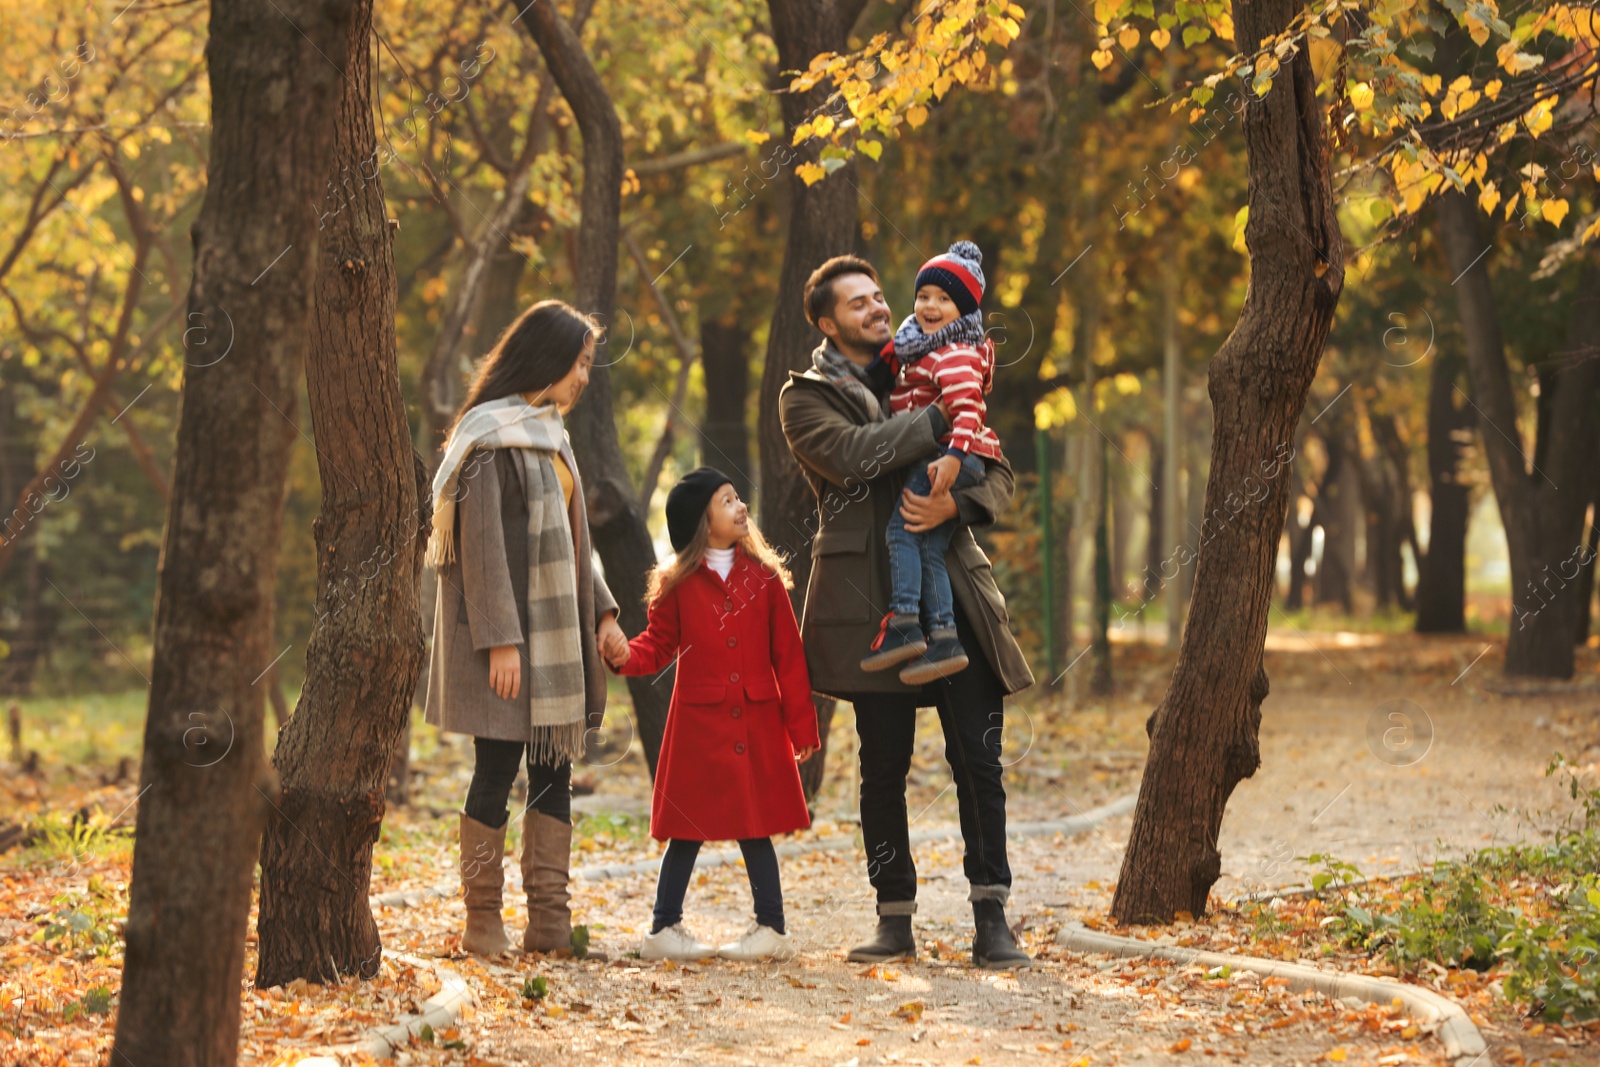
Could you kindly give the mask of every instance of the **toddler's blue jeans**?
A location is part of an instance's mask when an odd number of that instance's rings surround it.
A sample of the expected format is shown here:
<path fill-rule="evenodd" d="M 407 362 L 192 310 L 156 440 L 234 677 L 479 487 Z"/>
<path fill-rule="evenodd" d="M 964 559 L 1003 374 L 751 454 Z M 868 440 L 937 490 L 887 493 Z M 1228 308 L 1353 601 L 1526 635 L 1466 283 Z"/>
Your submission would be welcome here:
<path fill-rule="evenodd" d="M 931 530 L 919 533 L 908 532 L 898 504 L 890 518 L 886 532 L 890 569 L 890 610 L 897 614 L 920 615 L 928 634 L 954 630 L 953 598 L 945 557 L 958 522 L 952 519 Z M 969 453 L 962 458 L 961 469 L 952 489 L 968 488 L 981 482 L 986 473 L 982 458 Z M 927 468 L 928 460 L 911 464 L 904 487 L 917 495 L 927 496 L 932 490 Z"/>

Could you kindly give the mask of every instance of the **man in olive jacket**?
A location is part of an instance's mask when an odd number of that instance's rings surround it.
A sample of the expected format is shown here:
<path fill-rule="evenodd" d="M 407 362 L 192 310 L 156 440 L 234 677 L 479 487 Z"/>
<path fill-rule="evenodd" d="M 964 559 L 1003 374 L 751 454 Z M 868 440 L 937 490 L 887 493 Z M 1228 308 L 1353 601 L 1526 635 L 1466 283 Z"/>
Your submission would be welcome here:
<path fill-rule="evenodd" d="M 1005 840 L 1005 795 L 1000 762 L 1004 697 L 1032 685 L 1033 677 L 1008 625 L 1007 607 L 970 527 L 993 524 L 1014 493 L 1014 474 L 1004 459 L 989 463 L 982 483 L 941 496 L 920 497 L 901 490 L 904 467 L 936 458 L 950 422 L 938 406 L 896 415 L 888 414 L 889 375 L 878 354 L 892 335 L 892 319 L 873 267 L 855 256 L 831 258 L 812 274 L 805 291 L 807 318 L 825 335 L 808 370 L 793 373 L 780 392 L 779 413 L 786 440 L 819 501 L 801 629 L 814 690 L 854 704 L 860 747 L 862 824 L 870 881 L 878 895 L 878 928 L 873 938 L 849 952 L 853 962 L 916 958 L 910 918 L 916 909 L 916 873 L 910 846 L 905 784 L 913 751 L 917 707 L 936 706 L 946 739 L 946 755 L 954 776 L 975 920 L 974 963 L 987 967 L 1027 966 L 1030 960 L 1015 944 L 1003 914 L 1011 883 Z M 858 663 L 889 609 L 887 524 L 897 504 L 914 533 L 955 517 L 960 522 L 947 556 L 961 646 L 980 650 L 965 670 L 917 689 L 901 684 L 895 671 L 864 672 Z"/>

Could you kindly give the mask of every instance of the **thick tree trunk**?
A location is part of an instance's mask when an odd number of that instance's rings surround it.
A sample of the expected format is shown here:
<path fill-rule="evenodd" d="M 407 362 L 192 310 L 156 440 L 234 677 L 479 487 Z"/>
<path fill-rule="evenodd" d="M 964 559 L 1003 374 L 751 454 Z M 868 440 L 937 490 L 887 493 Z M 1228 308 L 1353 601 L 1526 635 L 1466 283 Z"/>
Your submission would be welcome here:
<path fill-rule="evenodd" d="M 701 462 L 721 470 L 734 481 L 735 490 L 744 498 L 749 498 L 753 488 L 750 475 L 749 437 L 746 420 L 749 397 L 749 371 L 752 331 L 733 311 L 722 319 L 702 318 L 700 324 L 700 345 L 706 403 L 704 420 L 700 428 Z"/>
<path fill-rule="evenodd" d="M 1476 417 L 1469 404 L 1456 402 L 1457 382 L 1465 369 L 1465 361 L 1457 354 L 1439 353 L 1431 369 L 1427 421 L 1427 454 L 1430 488 L 1429 543 L 1418 574 L 1416 632 L 1421 633 L 1460 633 L 1465 631 L 1465 580 L 1466 540 L 1472 493 L 1464 462 Z"/>
<path fill-rule="evenodd" d="M 155 611 L 153 668 L 144 741 L 125 959 L 112 1063 L 172 1067 L 226 1067 L 236 1061 L 246 928 L 262 823 L 276 787 L 262 754 L 263 689 L 253 684 L 273 658 L 274 591 L 287 467 L 296 432 L 286 413 L 294 409 L 312 309 L 317 242 L 314 205 L 331 160 L 341 70 L 347 66 L 350 4 L 241 0 L 213 6 L 207 51 L 213 110 L 206 196 L 193 230 L 194 274 L 188 298 L 188 352 Z"/>
<path fill-rule="evenodd" d="M 538 47 L 555 82 L 575 116 L 583 141 L 583 179 L 574 303 L 608 328 L 604 344 L 598 347 L 586 394 L 566 421 L 584 482 L 592 535 L 603 564 L 607 583 L 618 601 L 620 625 L 629 633 L 643 632 L 647 624 L 644 602 L 647 574 L 656 562 L 655 549 L 630 479 L 617 435 L 610 366 L 625 357 L 630 341 L 614 325 L 621 198 L 624 163 L 621 125 L 608 93 L 574 29 L 552 4 L 512 4 L 522 25 Z M 656 767 L 671 690 L 669 681 L 639 676 L 627 679 L 641 740 L 652 775 Z"/>
<path fill-rule="evenodd" d="M 816 160 L 820 147 L 814 139 L 797 148 L 783 175 L 788 200 L 785 245 L 759 395 L 759 522 L 764 535 L 788 558 L 795 583 L 791 598 L 799 615 L 810 570 L 817 504 L 784 439 L 778 416 L 778 394 L 791 372 L 810 366 L 810 354 L 822 337 L 805 318 L 802 295 L 806 279 L 826 258 L 852 252 L 858 209 L 854 162 L 809 187 L 795 175 L 796 166 Z M 859 8 L 829 0 L 767 0 L 781 71 L 805 70 L 814 56 L 825 51 L 844 52 L 849 25 Z M 827 100 L 832 82 L 824 82 L 805 93 L 782 92 L 779 96 L 787 140 L 792 142 L 794 129 Z M 800 771 L 809 795 L 814 795 L 824 774 L 834 701 L 817 700 L 822 748 Z"/>
<path fill-rule="evenodd" d="M 1199 917 L 1221 868 L 1217 840 L 1227 800 L 1235 786 L 1259 767 L 1258 727 L 1268 684 L 1262 660 L 1273 582 L 1273 568 L 1288 499 L 1288 480 L 1281 476 L 1342 288 L 1344 251 L 1331 190 L 1324 110 L 1317 98 L 1309 55 L 1304 50 L 1285 61 L 1274 86 L 1264 98 L 1250 97 L 1243 120 L 1248 155 L 1250 284 L 1238 324 L 1210 364 L 1209 383 L 1215 421 L 1195 593 L 1169 692 L 1148 721 L 1151 746 L 1111 914 L 1120 922 L 1170 921 L 1180 910 Z M 1258 0 L 1233 6 L 1240 41 L 1258 41 L 1282 31 L 1299 7 L 1292 0 Z"/>
<path fill-rule="evenodd" d="M 1540 409 L 1533 460 L 1525 454 L 1487 265 L 1476 205 L 1453 190 L 1441 196 L 1436 210 L 1443 246 L 1458 279 L 1454 287 L 1465 336 L 1474 403 L 1485 426 L 1481 435 L 1509 548 L 1512 577 L 1511 619 L 1504 670 L 1508 674 L 1568 679 L 1574 671 L 1573 639 L 1579 607 L 1576 578 L 1586 552 L 1583 522 L 1590 496 L 1591 474 L 1597 457 L 1595 402 L 1600 363 L 1588 358 L 1548 367 L 1540 375 Z M 1578 351 L 1600 333 L 1600 304 L 1594 268 L 1585 266 L 1573 306 L 1567 348 Z"/>
<path fill-rule="evenodd" d="M 319 557 L 317 619 L 306 653 L 307 675 L 298 705 L 280 734 L 273 760 L 282 785 L 262 843 L 257 986 L 264 988 L 302 978 L 319 983 L 376 975 L 382 948 L 368 901 L 372 853 L 380 828 L 393 753 L 407 719 L 424 650 L 418 588 L 429 516 L 426 466 L 413 450 L 398 374 L 395 329 L 396 286 L 391 237 L 379 175 L 351 187 L 351 196 L 321 234 L 316 267 L 316 315 L 306 368 L 311 416 L 321 482 L 321 511 L 314 525 Z M 349 61 L 338 111 L 334 167 L 362 168 L 375 158 L 376 140 L 370 106 L 371 0 L 357 0 L 349 36 Z"/>

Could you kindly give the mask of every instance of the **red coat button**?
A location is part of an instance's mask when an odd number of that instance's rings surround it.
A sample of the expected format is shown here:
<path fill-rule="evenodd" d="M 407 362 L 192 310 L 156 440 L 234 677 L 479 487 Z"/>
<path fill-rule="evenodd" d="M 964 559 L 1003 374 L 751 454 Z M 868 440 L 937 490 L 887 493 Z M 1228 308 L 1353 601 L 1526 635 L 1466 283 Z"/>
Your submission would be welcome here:
<path fill-rule="evenodd" d="M 733 648 L 737 646 L 737 639 L 733 637 L 729 637 L 727 640 L 727 645 L 729 648 Z"/>
<path fill-rule="evenodd" d="M 735 744 L 734 749 L 736 753 L 742 755 L 745 751 L 745 747 L 744 743 L 740 742 Z"/>
<path fill-rule="evenodd" d="M 740 680 L 740 676 L 738 672 L 734 672 L 729 675 L 729 683 L 738 683 Z"/>
<path fill-rule="evenodd" d="M 734 607 L 733 601 L 730 598 L 725 601 L 724 607 L 726 611 L 732 611 Z"/>
<path fill-rule="evenodd" d="M 741 717 L 742 713 L 742 709 L 737 706 L 732 708 L 730 713 L 732 718 L 737 719 Z"/>

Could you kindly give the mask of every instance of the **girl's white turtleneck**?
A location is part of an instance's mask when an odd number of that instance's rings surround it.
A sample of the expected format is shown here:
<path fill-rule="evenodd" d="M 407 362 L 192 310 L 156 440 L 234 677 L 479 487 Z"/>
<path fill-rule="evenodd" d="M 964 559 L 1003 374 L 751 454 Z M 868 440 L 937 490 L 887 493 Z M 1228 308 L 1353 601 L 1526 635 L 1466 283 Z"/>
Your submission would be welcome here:
<path fill-rule="evenodd" d="M 708 547 L 705 552 L 705 564 L 716 572 L 725 581 L 732 569 L 734 559 L 734 548 L 719 549 Z"/>

